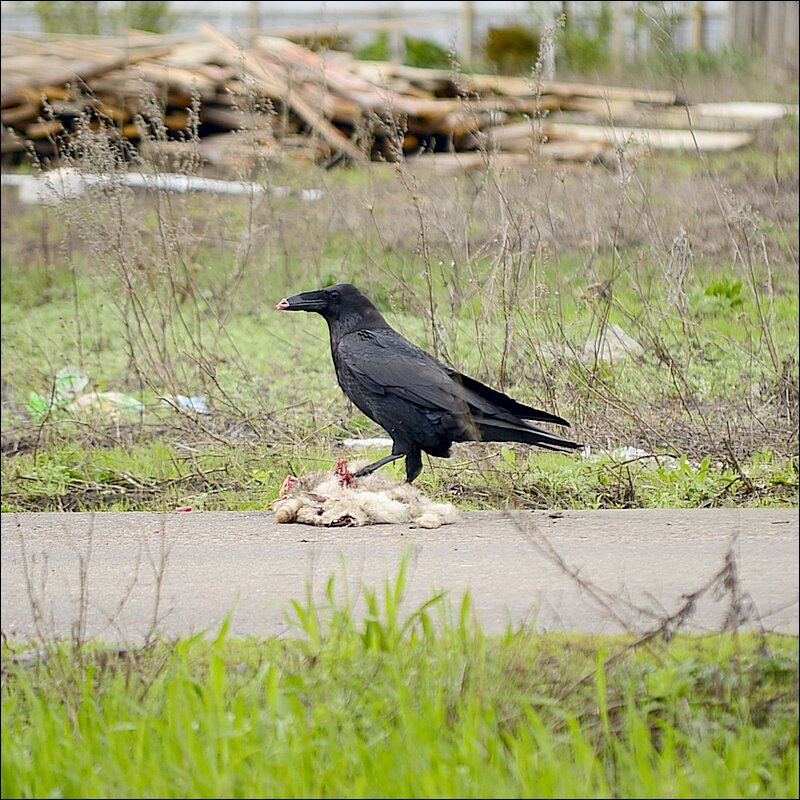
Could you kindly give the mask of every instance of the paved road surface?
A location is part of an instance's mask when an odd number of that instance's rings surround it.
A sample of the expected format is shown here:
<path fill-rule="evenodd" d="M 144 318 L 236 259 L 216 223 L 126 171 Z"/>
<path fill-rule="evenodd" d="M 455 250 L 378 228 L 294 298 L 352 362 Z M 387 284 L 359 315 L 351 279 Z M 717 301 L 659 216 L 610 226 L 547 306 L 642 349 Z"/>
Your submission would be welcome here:
<path fill-rule="evenodd" d="M 308 589 L 322 601 L 327 578 L 335 574 L 340 599 L 347 592 L 357 614 L 363 613 L 362 585 L 378 588 L 395 575 L 404 552 L 411 552 L 405 608 L 411 611 L 429 598 L 435 589 L 445 589 L 455 614 L 467 588 L 484 629 L 493 633 L 528 620 L 542 630 L 620 631 L 625 628 L 646 631 L 685 602 L 683 596 L 708 584 L 732 551 L 748 626 L 798 633 L 798 512 L 794 510 L 696 510 L 564 512 L 472 512 L 462 514 L 458 523 L 435 530 L 412 529 L 404 525 L 325 529 L 296 525 L 275 525 L 269 512 L 209 513 L 35 513 L 2 515 L 2 630 L 13 637 L 68 636 L 75 626 L 85 625 L 85 635 L 111 641 L 138 642 L 157 616 L 159 631 L 168 636 L 216 628 L 228 610 L 232 611 L 232 634 L 291 634 L 286 618 L 290 599 L 303 600 Z M 710 590 L 700 597 L 689 625 L 694 630 L 717 630 L 731 609 L 730 594 L 720 597 Z"/>

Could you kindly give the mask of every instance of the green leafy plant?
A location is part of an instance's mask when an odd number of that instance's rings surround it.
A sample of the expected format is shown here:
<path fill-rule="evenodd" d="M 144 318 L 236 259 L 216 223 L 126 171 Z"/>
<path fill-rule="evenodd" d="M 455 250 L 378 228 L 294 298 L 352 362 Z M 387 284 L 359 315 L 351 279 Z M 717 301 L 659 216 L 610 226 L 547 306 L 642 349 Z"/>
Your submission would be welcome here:
<path fill-rule="evenodd" d="M 129 28 L 160 33 L 165 33 L 171 30 L 176 24 L 176 15 L 170 8 L 173 4 L 165 0 L 139 0 L 132 2 L 125 2 L 120 9 L 112 11 L 112 20 L 116 21 L 119 31 Z"/>
<path fill-rule="evenodd" d="M 44 31 L 59 33 L 77 33 L 94 35 L 120 32 L 130 28 L 161 33 L 169 31 L 175 25 L 176 15 L 170 9 L 170 3 L 163 0 L 141 0 L 137 2 L 112 3 L 83 0 L 72 2 L 64 0 L 38 0 L 33 6 Z"/>
<path fill-rule="evenodd" d="M 704 291 L 706 296 L 719 298 L 728 303 L 731 308 L 740 308 L 744 303 L 744 299 L 742 298 L 743 284 L 741 280 L 731 280 L 724 278 L 711 282 Z"/>
<path fill-rule="evenodd" d="M 531 27 L 516 24 L 502 27 L 489 27 L 483 47 L 486 58 L 497 71 L 503 74 L 522 74 L 528 72 L 535 64 L 539 57 L 541 42 L 541 34 Z"/>
<path fill-rule="evenodd" d="M 611 30 L 611 11 L 607 2 L 593 4 L 598 10 L 589 12 L 589 17 L 581 25 L 566 15 L 563 30 L 557 38 L 558 55 L 557 60 L 559 66 L 574 72 L 583 73 L 606 68 L 609 62 L 609 45 Z"/>
<path fill-rule="evenodd" d="M 292 40 L 304 47 L 313 51 L 335 50 L 340 51 L 349 51 L 352 47 L 352 42 L 349 36 L 342 34 L 332 34 L 328 35 L 320 35 L 300 37 L 293 37 Z"/>
<path fill-rule="evenodd" d="M 426 39 L 407 36 L 404 38 L 405 48 L 405 54 L 404 63 L 409 66 L 423 68 L 449 68 L 451 61 L 450 53 L 436 42 Z"/>
<path fill-rule="evenodd" d="M 73 33 L 77 32 L 96 35 L 101 33 L 101 3 L 85 1 L 79 2 L 70 2 L 66 0 L 38 0 L 34 4 L 34 9 L 42 27 L 45 32 Z"/>
<path fill-rule="evenodd" d="M 434 41 L 428 39 L 405 36 L 403 41 L 405 53 L 403 63 L 408 66 L 423 68 L 446 68 L 450 66 L 451 60 L 449 52 Z M 380 32 L 373 41 L 356 51 L 357 58 L 364 60 L 386 61 L 391 59 L 391 51 L 388 32 Z"/>
<path fill-rule="evenodd" d="M 374 61 L 388 61 L 390 58 L 389 38 L 387 32 L 381 32 L 369 43 L 363 46 L 356 51 L 356 57 L 361 60 Z"/>

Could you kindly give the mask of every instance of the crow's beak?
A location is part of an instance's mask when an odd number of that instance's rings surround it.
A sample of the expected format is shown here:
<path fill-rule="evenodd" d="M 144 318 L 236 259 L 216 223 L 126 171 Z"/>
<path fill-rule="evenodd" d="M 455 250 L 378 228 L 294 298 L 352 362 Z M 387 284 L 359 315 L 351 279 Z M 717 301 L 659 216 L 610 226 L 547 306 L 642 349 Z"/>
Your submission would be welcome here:
<path fill-rule="evenodd" d="M 327 306 L 327 299 L 322 292 L 314 291 L 310 291 L 297 294 L 281 300 L 276 304 L 275 309 L 283 311 L 298 311 L 319 312 L 324 310 Z"/>

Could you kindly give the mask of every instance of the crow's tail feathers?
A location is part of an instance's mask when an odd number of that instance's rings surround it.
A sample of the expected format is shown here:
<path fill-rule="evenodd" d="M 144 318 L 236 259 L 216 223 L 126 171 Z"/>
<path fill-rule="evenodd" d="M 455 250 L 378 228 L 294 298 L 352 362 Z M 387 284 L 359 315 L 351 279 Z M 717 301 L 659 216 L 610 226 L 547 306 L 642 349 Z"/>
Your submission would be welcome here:
<path fill-rule="evenodd" d="M 570 440 L 523 421 L 516 424 L 496 419 L 475 421 L 475 427 L 480 441 L 511 442 L 517 442 L 530 444 L 546 449 L 557 451 L 568 451 L 579 449 L 584 446 Z"/>
<path fill-rule="evenodd" d="M 522 420 L 532 420 L 551 423 L 569 427 L 570 423 L 561 417 L 539 409 L 523 404 L 504 394 L 472 378 L 443 365 L 450 377 L 470 392 L 499 409 Z"/>

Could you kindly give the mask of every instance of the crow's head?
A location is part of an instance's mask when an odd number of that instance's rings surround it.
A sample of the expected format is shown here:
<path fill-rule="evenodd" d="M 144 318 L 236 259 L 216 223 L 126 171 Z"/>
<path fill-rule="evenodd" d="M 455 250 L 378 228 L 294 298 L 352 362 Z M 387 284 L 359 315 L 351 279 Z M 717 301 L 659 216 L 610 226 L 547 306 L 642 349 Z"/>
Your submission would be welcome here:
<path fill-rule="evenodd" d="M 275 308 L 282 311 L 305 311 L 318 313 L 328 320 L 339 320 L 345 317 L 364 315 L 368 315 L 375 310 L 371 302 L 351 284 L 337 284 L 320 290 L 304 292 L 283 299 L 276 304 Z"/>

